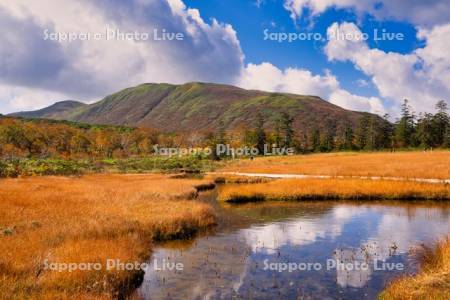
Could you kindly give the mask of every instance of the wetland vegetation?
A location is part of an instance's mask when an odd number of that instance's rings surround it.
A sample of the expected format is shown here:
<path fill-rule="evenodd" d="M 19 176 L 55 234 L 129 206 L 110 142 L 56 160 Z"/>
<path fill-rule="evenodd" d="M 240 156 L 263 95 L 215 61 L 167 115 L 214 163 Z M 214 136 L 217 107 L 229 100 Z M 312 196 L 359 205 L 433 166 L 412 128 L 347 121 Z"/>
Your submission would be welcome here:
<path fill-rule="evenodd" d="M 0 181 L 0 249 L 3 254 L 0 258 L 0 298 L 7 299 L 60 299 L 77 297 L 82 298 L 104 298 L 117 297 L 135 285 L 137 280 L 143 273 L 135 270 L 89 270 L 59 271 L 46 268 L 50 264 L 74 263 L 78 264 L 97 263 L 104 265 L 107 259 L 112 258 L 125 262 L 145 261 L 150 256 L 153 242 L 170 239 L 189 238 L 198 231 L 213 226 L 216 222 L 214 211 L 210 206 L 195 200 L 199 188 L 211 187 L 211 181 L 188 179 L 170 179 L 163 175 L 148 175 L 91 175 L 78 178 L 72 177 L 36 177 L 20 179 L 4 179 Z"/>
<path fill-rule="evenodd" d="M 413 178 L 447 179 L 450 154 L 445 151 L 429 152 L 315 154 L 307 156 L 261 158 L 219 162 L 212 174 L 191 174 L 182 168 L 171 169 L 184 172 L 173 174 L 121 174 L 111 167 L 106 174 L 79 174 L 75 176 L 24 176 L 0 179 L 0 248 L 4 254 L 0 259 L 0 288 L 3 296 L 10 299 L 31 298 L 116 298 L 120 296 L 147 297 L 150 290 L 154 297 L 166 297 L 168 292 L 185 288 L 186 294 L 171 294 L 171 298 L 183 298 L 196 286 L 199 291 L 218 296 L 291 297 L 314 295 L 331 296 L 336 293 L 349 298 L 381 296 L 385 299 L 419 298 L 424 295 L 443 297 L 448 289 L 448 243 L 445 239 L 450 231 L 450 215 L 448 207 L 449 185 L 442 182 L 435 183 L 417 182 Z M 383 262 L 405 264 L 404 271 L 375 271 L 373 264 L 368 272 L 320 272 L 280 273 L 260 270 L 265 260 L 326 263 L 327 259 L 335 259 L 338 253 L 342 259 L 369 257 L 380 258 Z M 149 268 L 142 270 L 76 270 L 71 272 L 48 270 L 47 263 L 104 263 L 109 258 L 132 262 L 148 262 Z M 167 256 L 175 258 L 169 263 L 182 262 L 186 268 L 177 274 L 167 270 L 161 273 L 152 272 L 154 259 L 162 259 Z M 331 178 L 276 179 L 264 177 L 266 173 L 275 174 L 282 171 L 288 174 L 326 174 Z M 254 172 L 261 176 L 230 175 L 226 172 Z M 218 184 L 219 188 L 205 197 L 198 197 L 200 192 L 213 188 Z M 203 285 L 196 281 L 194 274 L 202 274 Z M 406 294 L 404 286 L 415 285 L 410 294 Z M 165 244 L 167 240 L 187 240 L 176 244 Z M 359 176 L 379 176 L 377 181 Z M 250 200 L 266 200 L 258 203 L 242 203 Z M 383 168 L 376 166 L 387 161 Z M 36 172 L 28 175 L 48 174 Z M 213 292 L 209 286 L 217 286 Z"/>

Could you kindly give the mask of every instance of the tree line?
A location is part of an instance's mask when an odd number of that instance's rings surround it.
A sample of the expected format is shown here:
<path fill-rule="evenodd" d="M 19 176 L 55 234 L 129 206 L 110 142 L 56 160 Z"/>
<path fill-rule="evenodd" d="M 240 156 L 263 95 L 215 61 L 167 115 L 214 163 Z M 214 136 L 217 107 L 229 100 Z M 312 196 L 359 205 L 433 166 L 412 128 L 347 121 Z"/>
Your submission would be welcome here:
<path fill-rule="evenodd" d="M 305 153 L 310 152 L 355 151 L 367 151 L 390 150 L 413 148 L 429 149 L 450 147 L 450 121 L 447 103 L 442 100 L 435 105 L 436 114 L 426 113 L 415 114 L 406 98 L 401 106 L 401 116 L 393 123 L 389 121 L 389 114 L 382 117 L 371 114 L 365 113 L 356 127 L 349 122 L 340 126 L 333 120 L 324 120 L 325 124 L 320 128 L 316 127 L 296 133 L 293 127 L 294 119 L 287 113 L 282 113 L 277 119 L 273 130 L 267 130 L 264 116 L 258 112 L 253 131 L 246 131 L 242 139 L 244 144 L 254 146 L 261 150 L 264 144 L 272 144 L 278 147 L 293 147 L 299 152 Z"/>
<path fill-rule="evenodd" d="M 88 157 L 99 158 L 126 157 L 134 155 L 143 155 L 151 153 L 151 147 L 160 137 L 156 131 L 142 128 L 133 128 L 118 126 L 99 126 L 61 121 L 17 119 L 13 118 L 4 117 L 0 119 L 0 156 L 4 159 L 11 159 L 24 157 L 41 158 L 50 158 L 54 157 L 63 158 L 84 158 Z"/>
<path fill-rule="evenodd" d="M 350 123 L 338 126 L 333 120 L 325 120 L 323 126 L 299 130 L 294 129 L 294 118 L 286 111 L 271 119 L 271 127 L 267 126 L 267 115 L 258 112 L 252 128 L 236 128 L 229 131 L 221 121 L 215 131 L 180 133 L 162 133 L 156 130 L 147 128 L 133 128 L 122 126 L 107 126 L 83 124 L 72 122 L 0 117 L 0 155 L 1 159 L 28 158 L 118 158 L 141 157 L 153 154 L 155 145 L 162 147 L 213 147 L 218 144 L 229 144 L 233 147 L 255 147 L 262 153 L 265 145 L 295 148 L 298 153 L 342 151 L 374 151 L 387 149 L 391 150 L 409 148 L 419 148 L 426 149 L 450 147 L 450 124 L 447 104 L 443 101 L 437 102 L 435 114 L 425 113 L 415 115 L 407 99 L 401 106 L 401 117 L 392 124 L 388 116 L 380 117 L 370 114 L 364 114 L 356 127 Z"/>
<path fill-rule="evenodd" d="M 450 122 L 447 103 L 441 99 L 435 106 L 436 111 L 435 114 L 427 113 L 423 113 L 415 114 L 407 99 L 406 98 L 401 106 L 401 116 L 392 124 L 385 122 L 380 125 L 374 125 L 369 118 L 363 118 L 358 129 L 357 146 L 360 149 L 372 150 L 383 149 L 422 148 L 422 149 L 445 148 L 450 148 Z M 388 116 L 383 116 L 387 122 Z"/>

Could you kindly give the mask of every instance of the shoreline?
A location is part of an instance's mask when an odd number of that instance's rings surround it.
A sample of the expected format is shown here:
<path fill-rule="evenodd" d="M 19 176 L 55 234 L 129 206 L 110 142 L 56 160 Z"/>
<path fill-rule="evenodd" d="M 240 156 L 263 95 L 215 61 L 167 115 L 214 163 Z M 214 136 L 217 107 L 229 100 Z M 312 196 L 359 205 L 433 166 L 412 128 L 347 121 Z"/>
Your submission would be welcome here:
<path fill-rule="evenodd" d="M 262 201 L 312 201 L 335 200 L 414 200 L 445 201 L 450 199 L 450 186 L 447 184 L 437 184 L 408 181 L 371 180 L 363 179 L 330 179 L 326 178 L 314 179 L 309 178 L 295 179 L 279 179 L 261 183 L 245 183 L 237 185 L 225 185 L 221 190 L 218 197 L 219 201 L 233 203 L 259 202 Z"/>
<path fill-rule="evenodd" d="M 264 178 L 283 179 L 351 179 L 374 180 L 404 181 L 410 181 L 424 183 L 450 184 L 450 179 L 421 178 L 400 177 L 380 176 L 357 176 L 351 175 L 347 176 L 341 175 L 327 175 L 293 174 L 260 173 L 231 172 L 206 172 L 207 175 L 216 176 L 225 175 L 236 176 Z"/>

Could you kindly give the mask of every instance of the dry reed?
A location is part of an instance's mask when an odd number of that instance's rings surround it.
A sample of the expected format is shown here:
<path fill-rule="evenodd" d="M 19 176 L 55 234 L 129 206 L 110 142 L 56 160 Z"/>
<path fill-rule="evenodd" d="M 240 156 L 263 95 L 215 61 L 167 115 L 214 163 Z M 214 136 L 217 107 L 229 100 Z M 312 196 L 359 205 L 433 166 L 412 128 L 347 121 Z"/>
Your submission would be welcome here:
<path fill-rule="evenodd" d="M 0 298 L 10 299 L 39 298 L 84 298 L 110 298 L 127 288 L 127 284 L 132 284 L 138 273 L 118 270 L 108 271 L 104 268 L 100 270 L 65 272 L 46 270 L 45 263 L 100 263 L 104 266 L 106 259 L 118 259 L 123 262 L 142 262 L 149 258 L 152 242 L 156 240 L 177 238 L 189 236 L 197 230 L 211 226 L 215 221 L 214 212 L 209 205 L 192 200 L 197 192 L 196 186 L 203 187 L 211 183 L 205 180 L 171 179 L 161 175 L 92 175 L 79 178 L 55 177 L 40 177 L 21 179 L 8 179 L 0 180 L 0 265 Z"/>
<path fill-rule="evenodd" d="M 433 249 L 425 248 L 422 254 L 422 267 L 418 274 L 414 276 L 404 276 L 390 283 L 383 293 L 380 295 L 380 299 L 397 299 L 401 300 L 406 299 L 427 299 L 431 300 L 438 299 L 450 299 L 450 238 L 442 241 Z"/>
<path fill-rule="evenodd" d="M 321 154 L 288 156 L 274 157 L 263 157 L 252 160 L 238 160 L 225 166 L 221 171 L 228 171 L 254 173 L 297 174 L 341 176 L 378 176 L 389 177 L 422 178 L 450 179 L 450 151 L 433 151 L 431 152 L 401 152 L 391 153 L 387 152 L 371 153 L 343 153 Z"/>
<path fill-rule="evenodd" d="M 350 200 L 354 199 L 365 200 L 375 199 L 406 200 L 446 200 L 450 199 L 450 186 L 443 184 L 433 184 L 408 181 L 370 180 L 354 179 L 282 179 L 266 183 L 256 184 L 232 185 L 223 187 L 220 192 L 219 197 L 220 201 L 233 202 L 246 202 L 268 200 L 320 200 L 345 199 Z"/>

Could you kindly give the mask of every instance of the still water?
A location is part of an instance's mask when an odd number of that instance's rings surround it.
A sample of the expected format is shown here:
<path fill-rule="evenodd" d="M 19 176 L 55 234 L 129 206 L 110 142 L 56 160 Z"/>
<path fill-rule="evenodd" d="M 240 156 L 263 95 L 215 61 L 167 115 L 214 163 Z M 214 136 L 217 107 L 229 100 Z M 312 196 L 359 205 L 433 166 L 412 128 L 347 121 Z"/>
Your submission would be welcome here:
<path fill-rule="evenodd" d="M 219 228 L 190 241 L 165 243 L 154 250 L 141 287 L 137 291 L 137 295 L 144 299 L 362 299 L 375 299 L 387 282 L 402 274 L 414 273 L 417 269 L 417 249 L 424 244 L 430 246 L 450 232 L 450 207 L 446 205 L 423 203 L 362 202 L 266 203 L 238 205 L 216 205 L 220 215 Z"/>

